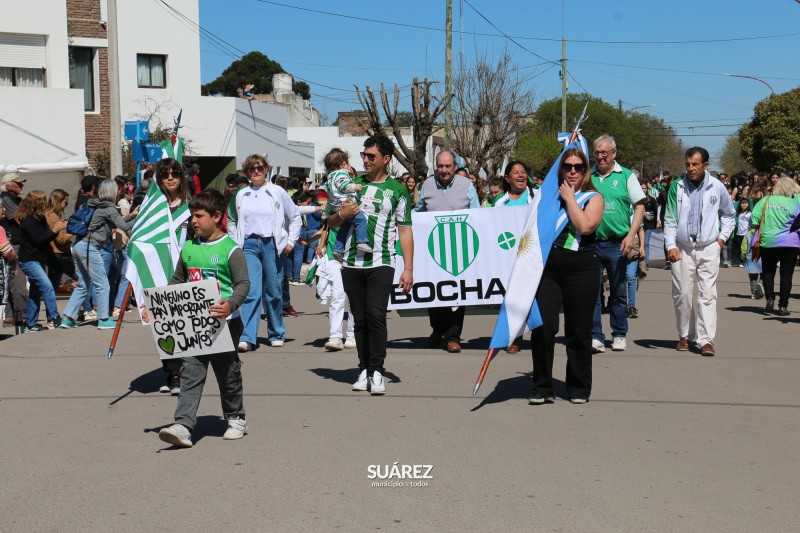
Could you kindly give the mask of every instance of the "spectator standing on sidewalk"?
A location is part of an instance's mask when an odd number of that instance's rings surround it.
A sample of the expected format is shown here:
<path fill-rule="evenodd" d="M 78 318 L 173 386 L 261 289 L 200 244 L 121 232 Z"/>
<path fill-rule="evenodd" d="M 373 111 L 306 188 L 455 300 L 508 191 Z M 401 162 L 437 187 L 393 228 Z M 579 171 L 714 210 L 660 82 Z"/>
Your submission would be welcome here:
<path fill-rule="evenodd" d="M 667 259 L 672 265 L 672 293 L 675 309 L 679 339 L 676 349 L 680 351 L 689 351 L 689 341 L 695 341 L 701 348 L 701 355 L 715 356 L 714 342 L 717 318 L 716 306 L 717 294 L 716 282 L 720 266 L 720 250 L 733 231 L 735 210 L 726 187 L 708 172 L 709 154 L 703 147 L 691 147 L 686 152 L 686 174 L 671 186 L 666 207 L 664 232 L 666 246 L 668 250 Z M 697 284 L 698 296 L 693 309 L 692 301 L 695 283 Z"/>
<path fill-rule="evenodd" d="M 5 174 L 0 183 L 0 198 L 6 214 L 0 220 L 0 224 L 6 232 L 15 254 L 19 255 L 19 223 L 16 218 L 17 210 L 22 200 L 22 190 L 26 179 L 16 172 Z M 4 321 L 4 327 L 13 327 L 15 322 L 14 315 L 16 310 L 24 314 L 27 306 L 27 277 L 19 267 L 10 270 L 9 283 L 10 298 L 6 309 L 6 317 Z"/>

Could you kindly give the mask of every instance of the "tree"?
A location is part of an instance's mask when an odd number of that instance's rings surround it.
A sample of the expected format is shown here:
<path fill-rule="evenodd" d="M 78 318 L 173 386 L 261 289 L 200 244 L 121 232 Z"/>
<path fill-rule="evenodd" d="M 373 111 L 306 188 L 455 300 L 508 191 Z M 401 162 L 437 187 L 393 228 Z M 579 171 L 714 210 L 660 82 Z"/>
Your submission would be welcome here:
<path fill-rule="evenodd" d="M 531 120 L 534 108 L 534 92 L 526 87 L 516 65 L 512 64 L 510 55 L 505 51 L 496 64 L 485 54 L 477 56 L 474 65 L 462 64 L 453 82 L 454 88 L 453 109 L 454 115 L 453 142 L 455 151 L 464 159 L 467 167 L 476 172 L 482 168 L 490 180 L 497 175 L 504 160 L 513 150 L 518 136 L 525 124 Z"/>
<path fill-rule="evenodd" d="M 739 140 L 743 155 L 757 170 L 766 171 L 800 169 L 800 87 L 765 99 L 756 104 L 752 120 L 741 127 L 739 131 Z"/>
<path fill-rule="evenodd" d="M 415 76 L 411 87 L 412 107 L 412 130 L 413 145 L 410 149 L 403 138 L 400 122 L 402 116 L 398 110 L 400 94 L 399 87 L 395 84 L 393 94 L 393 102 L 391 106 L 384 85 L 381 83 L 381 104 L 385 117 L 385 127 L 374 93 L 368 84 L 364 96 L 356 85 L 355 87 L 360 103 L 368 115 L 368 123 L 358 119 L 360 124 L 370 135 L 379 134 L 387 136 L 388 128 L 396 139 L 394 156 L 404 168 L 418 176 L 427 176 L 428 170 L 426 159 L 427 143 L 432 134 L 436 119 L 444 110 L 447 104 L 452 98 L 452 94 L 448 94 L 437 101 L 430 93 L 431 82 L 426 79 L 421 83 Z"/>
<path fill-rule="evenodd" d="M 569 127 L 573 126 L 588 100 L 587 117 L 582 126 L 582 132 L 591 146 L 593 140 L 603 134 L 611 134 L 615 139 L 618 152 L 617 158 L 620 164 L 637 171 L 640 175 L 647 176 L 658 174 L 661 169 L 668 170 L 681 169 L 683 165 L 683 147 L 675 131 L 660 118 L 641 113 L 620 112 L 618 108 L 586 93 L 567 95 L 567 123 Z M 544 176 L 560 154 L 561 148 L 556 138 L 561 126 L 561 98 L 556 98 L 542 103 L 537 110 L 532 121 L 526 125 L 517 142 L 514 156 L 530 165 L 533 172 Z"/>
<path fill-rule="evenodd" d="M 238 80 L 242 76 L 250 83 L 254 84 L 253 94 L 267 94 L 272 92 L 272 75 L 286 72 L 280 64 L 271 60 L 265 55 L 257 51 L 253 51 L 232 62 L 230 66 L 225 69 L 220 76 L 211 82 L 201 86 L 201 95 L 226 95 L 230 93 Z M 307 100 L 311 98 L 310 89 L 307 83 L 294 80 L 292 90 Z"/>
<path fill-rule="evenodd" d="M 744 172 L 750 174 L 757 171 L 743 156 L 738 132 L 731 135 L 727 138 L 723 147 L 717 157 L 719 165 L 722 171 L 730 175 L 736 174 L 740 172 Z"/>
<path fill-rule="evenodd" d="M 411 127 L 413 120 L 413 114 L 409 111 L 398 111 L 397 116 L 397 125 L 400 127 Z M 390 128 L 391 126 L 388 121 L 384 121 L 383 126 L 386 128 Z"/>

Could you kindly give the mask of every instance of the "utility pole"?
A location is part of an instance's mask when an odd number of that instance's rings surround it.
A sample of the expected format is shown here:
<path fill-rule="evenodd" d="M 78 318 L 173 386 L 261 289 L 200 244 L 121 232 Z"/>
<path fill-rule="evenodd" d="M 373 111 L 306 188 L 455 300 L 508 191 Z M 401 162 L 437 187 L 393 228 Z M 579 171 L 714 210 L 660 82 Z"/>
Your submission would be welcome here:
<path fill-rule="evenodd" d="M 446 67 L 445 94 L 446 96 L 452 93 L 452 0 L 447 0 L 446 5 L 446 49 L 445 53 Z M 451 149 L 451 139 L 453 122 L 452 111 L 452 99 L 447 105 L 445 111 L 445 135 L 444 146 L 445 150 Z"/>
<path fill-rule="evenodd" d="M 623 103 L 621 99 L 619 99 L 618 102 L 618 108 L 621 113 L 622 111 L 622 107 Z"/>
<path fill-rule="evenodd" d="M 109 109 L 110 113 L 110 156 L 111 160 L 110 177 L 122 175 L 122 148 L 121 135 L 122 131 L 121 116 L 120 88 L 119 81 L 118 29 L 117 6 L 116 0 L 108 0 L 108 68 L 110 99 Z"/>
<path fill-rule="evenodd" d="M 567 130 L 567 121 L 566 117 L 567 113 L 567 92 L 568 88 L 567 71 L 567 63 L 566 40 L 563 36 L 562 39 L 562 68 L 561 72 L 562 82 L 562 122 L 561 131 L 566 132 Z"/>

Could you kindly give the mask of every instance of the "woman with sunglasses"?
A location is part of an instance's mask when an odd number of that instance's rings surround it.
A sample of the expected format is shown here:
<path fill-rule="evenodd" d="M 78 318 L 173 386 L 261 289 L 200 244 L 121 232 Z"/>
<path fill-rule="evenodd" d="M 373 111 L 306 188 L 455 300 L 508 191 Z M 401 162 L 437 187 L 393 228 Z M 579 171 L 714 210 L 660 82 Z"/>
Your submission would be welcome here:
<path fill-rule="evenodd" d="M 555 338 L 559 328 L 559 312 L 563 305 L 567 359 L 566 386 L 571 402 L 577 404 L 587 403 L 591 392 L 592 376 L 592 333 L 594 306 L 599 289 L 599 263 L 595 250 L 595 231 L 603 218 L 604 200 L 592 183 L 588 159 L 580 149 L 570 148 L 563 153 L 558 171 L 560 205 L 568 217 L 568 224 L 556 238 L 547 260 L 536 296 L 543 324 L 532 331 L 533 389 L 528 403 L 536 405 L 554 401 L 552 370 L 554 356 Z M 595 191 L 582 209 L 576 200 L 576 193 Z"/>
<path fill-rule="evenodd" d="M 105 179 L 99 183 L 97 197 L 87 200 L 88 206 L 95 209 L 88 226 L 87 234 L 76 241 L 72 248 L 72 253 L 78 275 L 78 286 L 72 294 L 66 307 L 60 327 L 65 328 L 78 327 L 75 318 L 91 287 L 95 287 L 98 319 L 98 329 L 115 329 L 116 321 L 110 318 L 109 307 L 110 286 L 100 250 L 108 241 L 114 227 L 128 232 L 133 226 L 133 220 L 138 213 L 138 207 L 124 217 L 120 215 L 116 206 L 118 199 L 118 184 L 112 179 Z"/>
<path fill-rule="evenodd" d="M 250 291 L 241 309 L 244 328 L 238 347 L 239 352 L 246 352 L 258 346 L 257 338 L 262 298 L 265 304 L 268 327 L 268 339 L 272 347 L 284 347 L 284 332 L 282 286 L 284 271 L 284 259 L 293 249 L 298 239 L 301 226 L 301 219 L 296 206 L 283 188 L 266 180 L 269 166 L 265 157 L 255 154 L 248 157 L 243 164 L 243 170 L 250 179 L 250 184 L 236 191 L 229 204 L 227 226 L 228 234 L 243 249 L 247 264 L 250 281 Z"/>

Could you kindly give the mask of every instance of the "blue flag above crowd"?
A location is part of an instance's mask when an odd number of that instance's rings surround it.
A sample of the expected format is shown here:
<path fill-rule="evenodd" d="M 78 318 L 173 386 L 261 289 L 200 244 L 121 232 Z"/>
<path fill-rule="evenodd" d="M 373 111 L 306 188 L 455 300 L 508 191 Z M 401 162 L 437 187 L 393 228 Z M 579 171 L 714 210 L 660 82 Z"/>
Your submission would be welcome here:
<path fill-rule="evenodd" d="M 588 154 L 587 140 L 580 133 L 579 122 L 574 132 L 558 134 L 558 140 L 564 145 L 562 153 L 548 172 L 541 186 L 530 205 L 527 219 L 519 243 L 518 251 L 491 341 L 490 348 L 499 349 L 509 346 L 517 337 L 543 324 L 535 297 L 549 253 L 555 239 L 569 222 L 563 203 L 559 201 L 559 188 L 558 171 L 564 151 L 569 148 L 578 148 Z M 581 192 L 574 195 L 581 208 L 596 193 L 592 192 Z"/>

